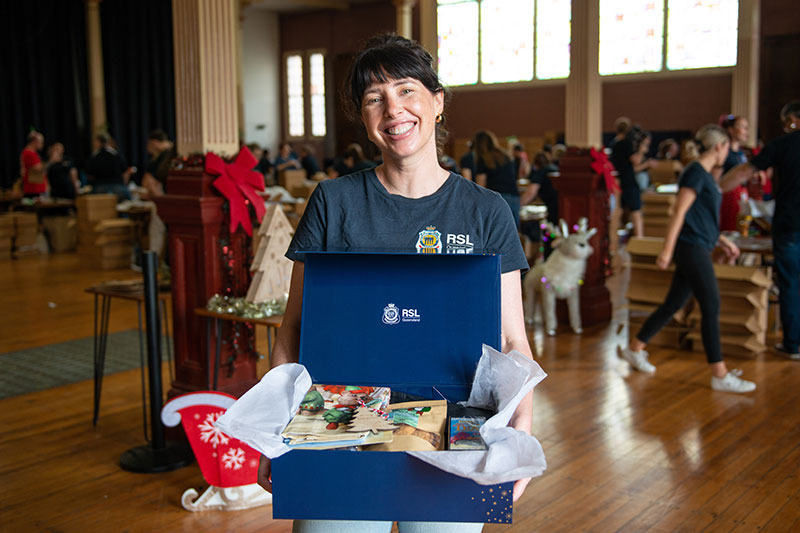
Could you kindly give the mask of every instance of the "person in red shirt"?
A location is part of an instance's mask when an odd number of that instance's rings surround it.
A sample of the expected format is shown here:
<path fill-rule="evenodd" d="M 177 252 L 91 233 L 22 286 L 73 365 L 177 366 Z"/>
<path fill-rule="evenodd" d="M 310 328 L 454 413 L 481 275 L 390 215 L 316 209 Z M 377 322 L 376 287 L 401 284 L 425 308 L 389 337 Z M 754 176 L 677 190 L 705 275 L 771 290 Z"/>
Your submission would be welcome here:
<path fill-rule="evenodd" d="M 23 191 L 24 196 L 38 196 L 46 192 L 47 188 L 47 184 L 44 171 L 44 166 L 38 153 L 44 146 L 44 137 L 40 132 L 32 131 L 28 136 L 28 142 L 24 148 L 20 156 L 20 163 Z"/>

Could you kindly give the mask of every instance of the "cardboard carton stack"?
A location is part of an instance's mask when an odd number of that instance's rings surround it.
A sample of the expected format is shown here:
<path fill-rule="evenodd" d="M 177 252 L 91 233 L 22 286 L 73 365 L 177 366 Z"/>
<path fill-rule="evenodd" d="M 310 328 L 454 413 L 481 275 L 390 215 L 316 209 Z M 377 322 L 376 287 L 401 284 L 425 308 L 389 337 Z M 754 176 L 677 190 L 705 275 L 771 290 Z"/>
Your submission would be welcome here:
<path fill-rule="evenodd" d="M 0 258 L 10 258 L 15 225 L 13 216 L 10 214 L 0 215 Z"/>
<path fill-rule="evenodd" d="M 28 252 L 38 253 L 39 251 L 36 247 L 36 242 L 39 229 L 38 224 L 38 219 L 36 213 L 20 212 L 13 212 L 12 215 L 14 219 L 14 234 L 13 247 L 16 254 Z"/>
<path fill-rule="evenodd" d="M 665 299 L 675 269 L 659 270 L 654 261 L 663 248 L 663 238 L 646 237 L 638 238 L 630 238 L 627 248 L 631 258 L 630 279 L 627 293 L 629 316 L 629 332 L 631 336 L 637 333 L 647 318 Z M 674 348 L 681 346 L 690 330 L 686 308 L 675 314 L 670 322 L 655 336 L 650 340 L 649 344 Z"/>
<path fill-rule="evenodd" d="M 274 203 L 268 206 L 260 227 L 254 238 L 254 246 L 256 250 L 251 267 L 253 278 L 246 296 L 246 301 L 253 303 L 259 303 L 282 297 L 288 293 L 291 277 L 292 261 L 283 256 L 290 243 L 294 230 L 284 213 L 280 204 Z"/>
<path fill-rule="evenodd" d="M 766 349 L 766 335 L 768 327 L 768 305 L 769 289 L 772 283 L 771 268 L 732 265 L 714 265 L 715 272 L 719 288 L 721 303 L 720 326 L 722 349 L 723 354 L 752 356 Z M 694 322 L 693 330 L 688 334 L 694 351 L 703 351 L 700 327 L 701 314 L 698 305 L 689 316 Z"/>
<path fill-rule="evenodd" d="M 76 203 L 78 222 L 78 251 L 86 264 L 103 269 L 111 269 L 130 267 L 131 261 L 133 230 L 133 224 L 131 220 L 118 218 L 116 209 L 117 199 L 115 195 L 87 195 L 79 197 Z"/>
<path fill-rule="evenodd" d="M 642 194 L 642 213 L 644 221 L 644 232 L 647 237 L 665 237 L 667 226 L 673 211 L 673 206 L 676 198 L 676 194 L 665 194 L 653 192 L 646 192 Z"/>

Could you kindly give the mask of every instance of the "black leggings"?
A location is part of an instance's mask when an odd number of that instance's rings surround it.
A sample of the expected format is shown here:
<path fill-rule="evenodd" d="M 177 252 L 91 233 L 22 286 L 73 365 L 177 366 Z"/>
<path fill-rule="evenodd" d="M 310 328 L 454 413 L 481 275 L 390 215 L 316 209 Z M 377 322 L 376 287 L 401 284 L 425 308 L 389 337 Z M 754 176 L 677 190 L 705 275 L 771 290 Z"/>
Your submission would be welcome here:
<path fill-rule="evenodd" d="M 635 337 L 645 343 L 670 321 L 673 315 L 684 306 L 690 295 L 694 295 L 700 306 L 702 315 L 701 332 L 708 364 L 722 362 L 719 319 L 720 309 L 720 299 L 718 286 L 709 251 L 699 246 L 683 243 L 679 241 L 676 245 L 674 253 L 675 272 L 665 300 L 647 319 Z"/>

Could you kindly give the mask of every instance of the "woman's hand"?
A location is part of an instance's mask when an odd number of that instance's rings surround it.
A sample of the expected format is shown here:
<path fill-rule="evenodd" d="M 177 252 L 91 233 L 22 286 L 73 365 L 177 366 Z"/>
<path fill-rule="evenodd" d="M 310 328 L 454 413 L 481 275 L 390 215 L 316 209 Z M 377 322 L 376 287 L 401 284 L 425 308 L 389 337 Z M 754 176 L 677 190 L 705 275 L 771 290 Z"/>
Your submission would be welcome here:
<path fill-rule="evenodd" d="M 257 482 L 265 491 L 272 493 L 271 468 L 271 460 L 262 454 L 260 457 L 257 475 Z"/>
<path fill-rule="evenodd" d="M 732 262 L 739 257 L 740 253 L 738 246 L 724 236 L 720 235 L 718 242 L 719 245 L 722 249 L 727 259 Z"/>
<path fill-rule="evenodd" d="M 665 270 L 668 268 L 672 259 L 672 252 L 665 248 L 661 252 L 656 259 L 656 264 L 660 269 Z"/>

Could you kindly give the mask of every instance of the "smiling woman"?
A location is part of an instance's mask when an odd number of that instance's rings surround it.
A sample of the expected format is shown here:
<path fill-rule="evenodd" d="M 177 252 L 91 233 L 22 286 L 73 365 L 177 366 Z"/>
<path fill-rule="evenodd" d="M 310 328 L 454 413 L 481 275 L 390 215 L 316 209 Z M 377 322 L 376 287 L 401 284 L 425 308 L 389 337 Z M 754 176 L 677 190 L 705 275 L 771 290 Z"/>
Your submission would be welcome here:
<path fill-rule="evenodd" d="M 374 37 L 354 59 L 347 87 L 351 115 L 362 122 L 370 139 L 382 151 L 383 163 L 379 166 L 320 183 L 311 196 L 286 256 L 294 262 L 290 292 L 285 316 L 272 356 L 273 366 L 298 361 L 298 355 L 304 269 L 302 251 L 378 249 L 405 253 L 471 253 L 478 250 L 501 255 L 502 349 L 505 353 L 514 349 L 531 358 L 522 312 L 520 271 L 528 267 L 510 210 L 501 196 L 440 167 L 437 154 L 437 134 L 441 136 L 447 92 L 435 73 L 432 56 L 416 42 L 391 34 Z M 314 521 L 296 521 L 294 531 L 390 531 L 391 523 L 332 524 Z M 457 531 L 461 533 L 481 530 L 481 524 L 450 524 L 400 523 L 399 531 Z M 509 424 L 517 430 L 531 432 L 532 394 L 521 403 Z M 271 462 L 263 456 L 259 471 L 259 483 L 270 491 Z M 514 500 L 522 494 L 529 479 L 515 482 Z"/>

